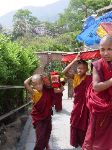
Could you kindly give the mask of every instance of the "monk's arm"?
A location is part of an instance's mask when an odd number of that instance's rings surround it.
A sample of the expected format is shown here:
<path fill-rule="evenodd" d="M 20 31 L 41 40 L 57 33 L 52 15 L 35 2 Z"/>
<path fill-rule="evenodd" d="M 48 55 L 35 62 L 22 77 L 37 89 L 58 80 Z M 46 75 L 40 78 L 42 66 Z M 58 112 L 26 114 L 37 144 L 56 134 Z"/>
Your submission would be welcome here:
<path fill-rule="evenodd" d="M 32 76 L 30 77 L 24 81 L 24 85 L 27 90 L 29 93 L 30 94 L 32 95 L 33 94 L 33 90 L 30 84 L 30 82 L 32 78 Z"/>
<path fill-rule="evenodd" d="M 54 93 L 62 93 L 64 91 L 64 87 L 62 85 L 61 88 L 57 89 L 58 88 L 54 88 Z"/>
<path fill-rule="evenodd" d="M 68 72 L 64 74 L 66 75 L 65 76 L 68 78 L 74 79 L 72 78 L 74 78 L 74 74 L 69 72 Z"/>
<path fill-rule="evenodd" d="M 76 58 L 69 64 L 68 64 L 62 72 L 64 74 L 66 74 L 64 75 L 73 79 L 74 78 L 74 74 L 71 74 L 68 72 L 72 66 L 72 65 L 76 63 L 78 59 L 79 61 L 80 57 L 80 54 L 78 54 Z"/>
<path fill-rule="evenodd" d="M 96 92 L 100 92 L 107 89 L 112 86 L 112 78 L 109 79 L 109 80 L 102 82 L 100 82 L 100 79 L 98 74 L 95 68 L 93 68 L 93 88 Z"/>

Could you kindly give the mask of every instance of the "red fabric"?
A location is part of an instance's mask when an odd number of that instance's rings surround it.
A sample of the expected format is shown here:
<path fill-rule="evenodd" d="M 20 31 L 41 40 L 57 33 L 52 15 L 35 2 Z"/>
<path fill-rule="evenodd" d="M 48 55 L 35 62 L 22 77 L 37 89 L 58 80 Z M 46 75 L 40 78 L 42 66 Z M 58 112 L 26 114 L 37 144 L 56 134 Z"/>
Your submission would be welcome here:
<path fill-rule="evenodd" d="M 36 137 L 36 142 L 34 150 L 45 150 L 43 149 L 47 148 L 49 141 L 52 128 L 51 120 L 51 116 L 50 118 L 47 118 L 38 122 L 35 127 Z"/>
<path fill-rule="evenodd" d="M 70 138 L 70 143 L 73 147 L 77 148 L 78 146 L 82 146 L 83 144 L 86 132 L 87 131 L 84 131 L 82 130 L 71 126 L 70 129 L 70 134 L 72 138 Z"/>
<path fill-rule="evenodd" d="M 43 120 L 48 117 L 51 116 L 52 111 L 51 113 L 52 106 L 53 96 L 53 89 L 44 88 L 43 91 L 42 97 L 41 98 L 38 103 L 37 103 L 33 106 L 31 116 L 32 114 L 32 120 L 34 127 L 36 125 L 38 121 Z"/>
<path fill-rule="evenodd" d="M 107 34 L 112 35 L 112 23 L 102 23 L 100 24 L 107 33 Z"/>
<path fill-rule="evenodd" d="M 42 77 L 44 84 L 45 85 L 47 85 L 45 86 L 51 87 L 51 84 L 49 76 L 44 76 Z"/>
<path fill-rule="evenodd" d="M 74 134 L 72 131 L 70 135 L 70 137 L 71 145 L 76 147 L 80 145 L 81 147 L 80 143 L 76 143 L 79 141 L 78 139 L 80 135 L 82 138 L 82 135 L 83 134 L 86 133 L 87 128 L 88 124 L 89 112 L 88 108 L 86 106 L 86 92 L 88 87 L 91 82 L 91 76 L 88 75 L 85 80 L 81 82 L 81 84 L 74 89 L 74 104 L 73 109 L 71 115 L 70 124 L 71 122 L 71 132 L 72 130 L 74 127 Z M 79 136 L 79 132 L 76 131 L 79 130 L 80 128 L 80 134 L 81 132 L 82 130 L 82 134 L 81 133 Z M 83 140 L 81 137 L 82 141 L 80 142 L 83 143 L 84 139 L 84 135 L 83 138 Z"/>
<path fill-rule="evenodd" d="M 85 138 L 82 150 L 112 150 L 112 114 L 100 113 L 102 114 L 93 114 L 93 112 L 90 116 L 89 126 L 88 127 Z"/>
<path fill-rule="evenodd" d="M 104 74 L 103 72 L 105 80 L 107 80 L 111 78 L 112 76 L 112 62 L 108 62 L 108 63 L 103 59 L 101 59 L 101 62 L 103 70 Z M 112 88 L 111 86 L 108 90 L 110 96 L 112 96 Z"/>
<path fill-rule="evenodd" d="M 88 98 L 88 106 L 91 112 L 93 113 L 98 112 L 96 113 L 100 113 L 108 111 L 112 109 L 112 103 L 111 105 L 112 97 L 112 87 L 104 91 L 100 92 L 95 92 L 92 87 L 92 83 L 90 86 L 87 94 Z M 107 80 L 112 77 L 112 69 L 111 67 L 111 72 L 109 69 L 107 65 L 109 65 L 102 59 L 99 60 L 93 63 L 93 65 L 96 69 L 99 75 L 101 81 L 103 81 Z"/>
<path fill-rule="evenodd" d="M 98 50 L 94 50 L 96 51 L 92 51 L 82 52 L 80 56 L 82 58 L 80 59 L 86 60 L 98 58 L 102 57 L 100 55 L 100 51 Z M 63 62 L 69 62 L 73 60 L 77 55 L 77 53 L 73 54 L 68 54 L 63 56 L 62 59 Z"/>
<path fill-rule="evenodd" d="M 59 73 L 54 71 L 49 73 L 52 75 L 59 75 Z"/>
<path fill-rule="evenodd" d="M 60 93 L 54 93 L 54 97 L 55 105 L 54 103 L 55 109 L 57 112 L 58 112 L 62 110 L 62 95 L 64 94 Z"/>
<path fill-rule="evenodd" d="M 60 80 L 59 73 L 54 71 L 55 72 L 50 72 L 51 78 L 51 83 L 53 88 L 59 88 L 61 85 Z"/>
<path fill-rule="evenodd" d="M 89 124 L 85 139 L 83 146 L 83 150 L 111 150 L 112 148 L 112 143 L 111 138 L 112 140 L 112 98 L 111 94 L 112 92 L 112 88 L 110 88 L 104 91 L 98 93 L 93 90 L 92 85 L 91 85 L 88 90 L 88 106 L 91 113 L 90 118 Z M 99 60 L 93 63 L 94 66 L 97 71 L 101 81 L 103 81 L 107 80 L 112 77 L 112 73 L 110 73 L 110 70 L 112 70 L 112 65 L 111 68 L 108 67 L 107 62 L 106 62 L 102 59 Z M 109 92 L 111 89 L 111 93 Z"/>

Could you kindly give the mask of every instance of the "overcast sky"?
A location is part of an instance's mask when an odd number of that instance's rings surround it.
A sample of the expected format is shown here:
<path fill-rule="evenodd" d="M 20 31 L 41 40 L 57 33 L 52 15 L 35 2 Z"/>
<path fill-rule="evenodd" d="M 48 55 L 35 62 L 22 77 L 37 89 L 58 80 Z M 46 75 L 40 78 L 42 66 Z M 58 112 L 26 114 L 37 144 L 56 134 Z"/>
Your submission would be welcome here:
<path fill-rule="evenodd" d="M 43 6 L 54 3 L 55 2 L 60 0 L 0 0 L 0 16 L 1 16 L 11 11 L 19 9 L 26 6 Z"/>

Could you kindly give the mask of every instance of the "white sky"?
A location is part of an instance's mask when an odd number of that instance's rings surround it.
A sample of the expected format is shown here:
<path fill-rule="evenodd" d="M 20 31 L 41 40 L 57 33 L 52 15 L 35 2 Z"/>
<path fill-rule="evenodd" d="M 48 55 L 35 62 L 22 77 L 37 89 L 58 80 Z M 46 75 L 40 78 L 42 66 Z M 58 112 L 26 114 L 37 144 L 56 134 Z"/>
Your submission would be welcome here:
<path fill-rule="evenodd" d="M 11 11 L 19 9 L 26 6 L 43 6 L 54 3 L 55 2 L 60 0 L 0 0 L 0 16 L 1 16 Z"/>

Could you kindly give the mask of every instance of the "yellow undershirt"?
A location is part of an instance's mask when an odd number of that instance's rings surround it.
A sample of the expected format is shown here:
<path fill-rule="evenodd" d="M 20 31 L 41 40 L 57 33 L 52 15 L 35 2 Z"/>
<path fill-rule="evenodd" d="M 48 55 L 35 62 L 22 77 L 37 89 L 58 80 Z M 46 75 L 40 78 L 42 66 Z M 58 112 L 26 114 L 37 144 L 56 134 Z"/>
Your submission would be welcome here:
<path fill-rule="evenodd" d="M 32 97 L 32 101 L 35 103 L 37 103 L 40 99 L 42 95 L 42 92 L 38 92 L 35 88 L 33 91 L 34 91 Z"/>
<path fill-rule="evenodd" d="M 80 83 L 84 80 L 86 76 L 82 77 L 84 78 L 79 78 L 81 77 L 77 74 L 74 75 L 73 84 L 73 88 L 76 88 L 79 84 L 80 86 Z"/>

